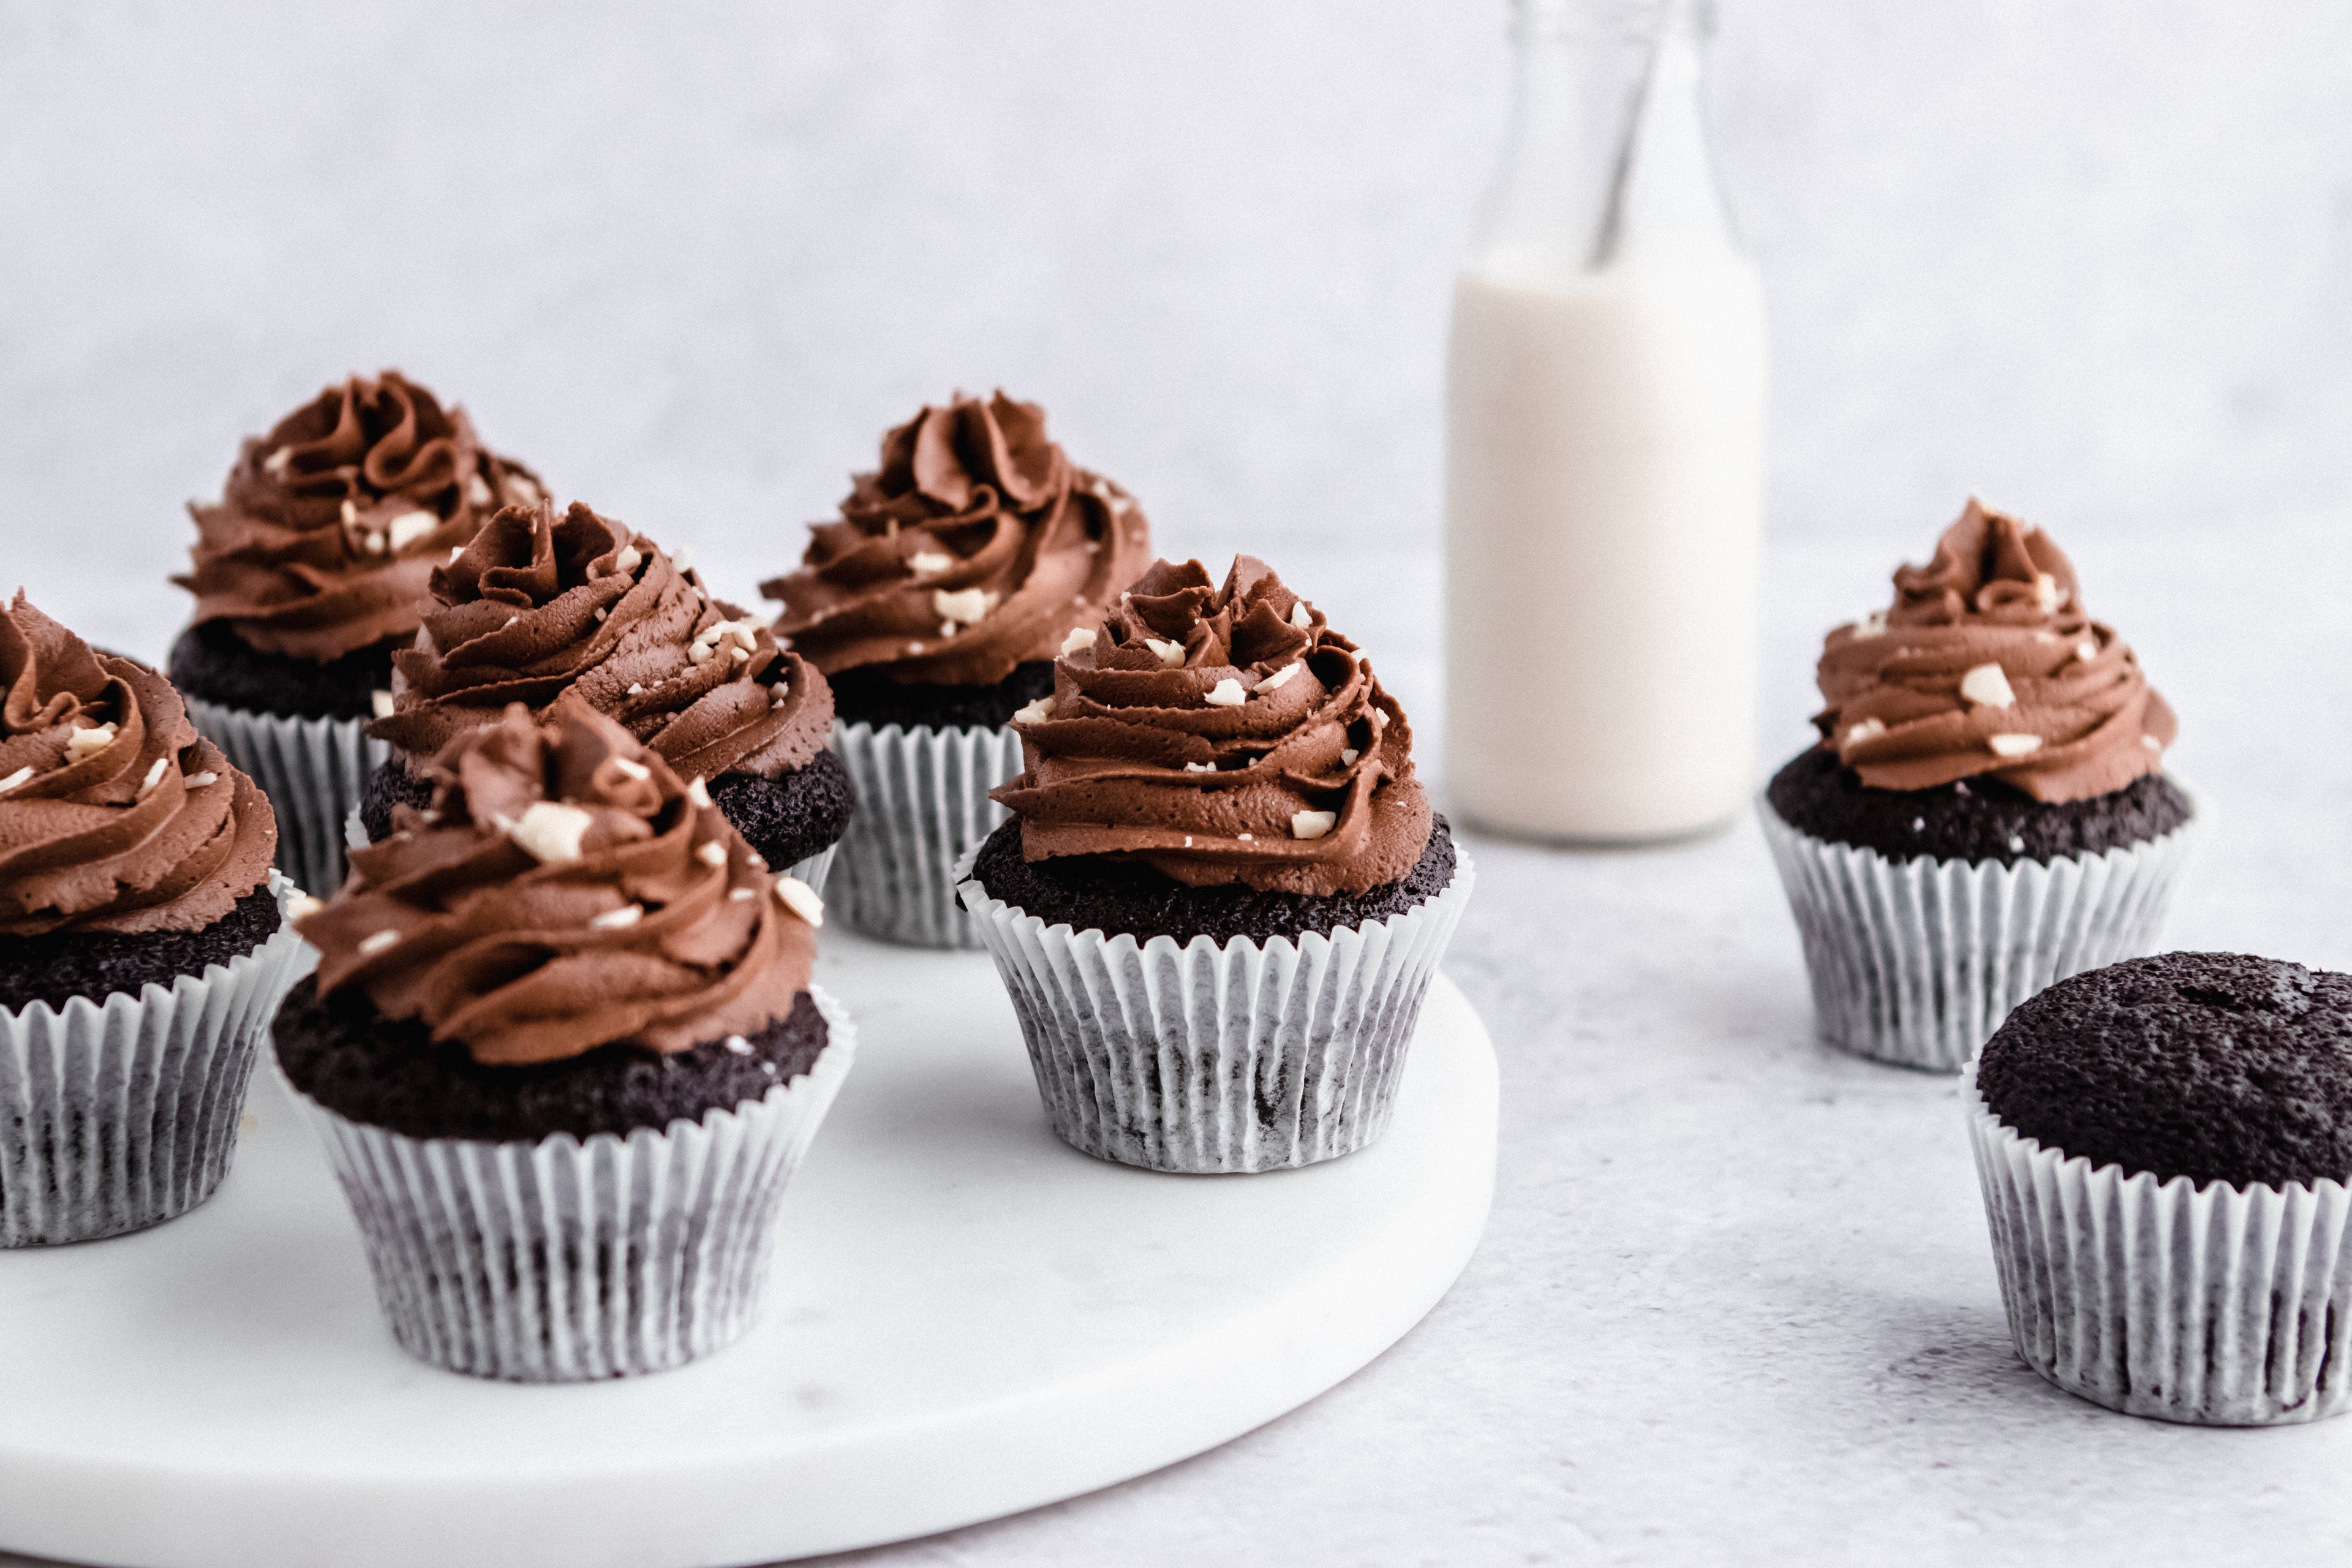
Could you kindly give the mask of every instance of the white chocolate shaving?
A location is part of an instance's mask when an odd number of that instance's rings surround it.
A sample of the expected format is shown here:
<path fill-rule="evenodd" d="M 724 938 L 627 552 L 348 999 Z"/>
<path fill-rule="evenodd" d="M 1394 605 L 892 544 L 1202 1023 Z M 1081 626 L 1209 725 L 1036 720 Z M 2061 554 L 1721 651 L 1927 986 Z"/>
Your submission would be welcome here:
<path fill-rule="evenodd" d="M 1080 650 L 1095 647 L 1097 641 L 1097 632 L 1091 628 L 1083 626 L 1072 628 L 1060 646 L 1060 655 L 1066 656 Z"/>
<path fill-rule="evenodd" d="M 976 587 L 958 591 L 932 590 L 933 612 L 944 618 L 965 624 L 972 624 L 983 619 L 994 606 L 999 595 Z"/>
<path fill-rule="evenodd" d="M 1986 744 L 1994 754 L 2007 759 L 2027 755 L 2040 749 L 2043 742 L 2039 734 L 2022 733 L 1998 733 L 1988 737 Z"/>
<path fill-rule="evenodd" d="M 2015 694 L 2000 665 L 1997 662 L 1989 662 L 1973 667 L 1964 673 L 1959 685 L 1960 695 L 1969 701 L 1994 708 L 2007 710 L 2014 705 Z"/>
<path fill-rule="evenodd" d="M 1012 718 L 1012 723 L 1033 724 L 1042 722 L 1050 718 L 1055 707 L 1055 699 L 1050 695 L 1035 700 L 1018 710 Z"/>
<path fill-rule="evenodd" d="M 112 721 L 90 728 L 76 730 L 67 740 L 67 760 L 69 764 L 79 763 L 102 751 L 116 739 L 118 727 Z"/>
<path fill-rule="evenodd" d="M 442 521 L 436 514 L 421 510 L 403 513 L 391 519 L 386 527 L 391 550 L 396 552 L 404 551 L 411 545 L 438 530 Z"/>
<path fill-rule="evenodd" d="M 1222 706 L 1242 706 L 1246 700 L 1246 693 L 1235 679 L 1228 677 L 1221 679 L 1203 698 L 1207 704 Z"/>
<path fill-rule="evenodd" d="M 363 956 L 372 956 L 397 944 L 401 939 L 398 931 L 390 929 L 378 931 L 362 940 L 357 945 L 357 952 Z"/>
<path fill-rule="evenodd" d="M 950 570 L 954 565 L 954 558 L 948 553 L 938 552 L 917 552 L 908 557 L 908 565 L 913 572 L 919 575 L 931 575 Z"/>
<path fill-rule="evenodd" d="M 593 918 L 590 922 L 592 927 L 601 929 L 622 929 L 634 926 L 643 918 L 645 912 L 642 905 L 632 903 L 620 906 Z"/>
<path fill-rule="evenodd" d="M 1281 689 L 1302 667 L 1302 663 L 1295 660 L 1259 683 L 1257 689 L 1261 691 L 1270 691 Z"/>
<path fill-rule="evenodd" d="M 1301 810 L 1292 814 L 1291 829 L 1294 838 L 1304 840 L 1320 838 L 1332 831 L 1336 825 L 1337 816 L 1334 811 Z"/>
<path fill-rule="evenodd" d="M 824 922 L 824 902 L 807 883 L 789 875 L 777 877 L 774 889 L 779 900 L 790 910 L 813 927 L 821 928 Z"/>
<path fill-rule="evenodd" d="M 1185 649 L 1181 643 L 1146 637 L 1146 645 L 1166 668 L 1180 668 L 1185 661 Z"/>
<path fill-rule="evenodd" d="M 393 716 L 396 710 L 394 696 L 389 689 L 378 689 L 371 692 L 371 704 L 373 716 L 380 719 Z"/>
<path fill-rule="evenodd" d="M 513 840 L 541 863 L 575 862 L 583 858 L 582 841 L 593 820 L 590 812 L 577 806 L 543 800 L 532 803 L 509 830 Z"/>

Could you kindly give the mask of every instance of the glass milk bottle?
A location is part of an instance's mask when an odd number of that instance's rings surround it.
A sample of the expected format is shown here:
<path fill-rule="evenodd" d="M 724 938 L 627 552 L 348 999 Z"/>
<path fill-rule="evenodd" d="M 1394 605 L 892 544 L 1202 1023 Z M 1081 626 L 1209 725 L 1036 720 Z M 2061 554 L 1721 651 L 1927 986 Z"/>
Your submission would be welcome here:
<path fill-rule="evenodd" d="M 1726 822 L 1755 788 L 1754 716 L 1766 368 L 1763 310 L 1758 273 L 1733 240 L 1702 132 L 1698 94 L 1705 15 L 1691 0 L 1515 0 L 1516 101 L 1501 172 L 1470 259 L 1457 279 L 1449 362 L 1445 776 L 1454 808 L 1487 828 L 1559 841 L 1631 842 L 1685 835 Z"/>

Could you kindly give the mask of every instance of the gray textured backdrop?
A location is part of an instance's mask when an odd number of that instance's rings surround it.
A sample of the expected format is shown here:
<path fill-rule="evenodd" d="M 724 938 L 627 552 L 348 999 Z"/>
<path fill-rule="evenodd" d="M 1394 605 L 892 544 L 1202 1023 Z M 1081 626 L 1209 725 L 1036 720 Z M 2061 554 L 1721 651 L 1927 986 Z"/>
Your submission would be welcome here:
<path fill-rule="evenodd" d="M 1171 550 L 1350 556 L 1384 595 L 1431 568 L 1439 507 L 1441 360 L 1448 278 L 1496 151 L 1503 114 L 1503 3 L 806 4 L 790 7 L 0 5 L 0 510 L 9 573 L 95 634 L 153 654 L 185 607 L 162 577 L 185 542 L 182 500 L 215 489 L 236 441 L 344 369 L 396 363 L 467 404 L 488 436 L 583 499 L 697 552 L 737 592 L 789 556 L 885 426 L 960 384 L 1041 398 L 1073 450 L 1140 494 Z M 2197 524 L 2242 525 L 2341 507 L 2352 487 L 2352 9 L 2335 0 L 1726 1 L 1717 76 L 1719 140 L 1741 220 L 1768 271 L 1778 346 L 1773 527 L 1784 534 L 1869 531 L 1853 592 L 1877 597 L 1895 557 L 1918 554 L 1971 486 L 2051 525 L 2080 555 Z"/>

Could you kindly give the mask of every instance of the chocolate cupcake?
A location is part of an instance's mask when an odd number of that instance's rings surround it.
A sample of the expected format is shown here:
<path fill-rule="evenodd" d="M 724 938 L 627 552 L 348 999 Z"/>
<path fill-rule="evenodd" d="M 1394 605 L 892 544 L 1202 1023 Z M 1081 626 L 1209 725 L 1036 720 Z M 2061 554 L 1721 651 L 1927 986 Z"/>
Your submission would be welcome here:
<path fill-rule="evenodd" d="M 1155 564 L 1100 626 L 1073 631 L 1055 667 L 1055 690 L 1014 716 L 1026 766 L 994 796 L 1013 814 L 967 860 L 960 890 L 1011 993 L 1055 1131 L 1084 1152 L 1160 1171 L 1251 1173 L 1328 1160 L 1370 1143 L 1385 1127 L 1423 997 L 1475 878 L 1414 773 L 1410 725 L 1356 648 L 1261 563 L 1243 556 L 1217 588 L 1198 563 Z"/>
<path fill-rule="evenodd" d="M 2020 1358 L 2057 1386 L 2113 1409 L 2179 1422 L 2237 1426 L 2309 1422 L 2352 1408 L 2352 976 L 2237 953 L 2174 953 L 2133 960 L 2062 981 L 2020 1005 L 1983 1049 L 1968 1095 L 1971 1133 L 2007 1313 Z"/>
<path fill-rule="evenodd" d="M 856 801 L 847 773 L 827 746 L 835 710 L 826 679 L 742 610 L 708 595 L 697 576 L 652 542 L 575 502 L 561 516 L 547 504 L 499 512 L 467 547 L 431 571 L 416 645 L 396 655 L 391 712 L 370 728 L 393 752 L 369 783 L 360 816 L 371 842 L 390 834 L 394 804 L 425 805 L 434 787 L 425 764 L 460 733 L 499 721 L 507 704 L 520 702 L 543 718 L 567 692 L 618 722 L 684 778 L 705 780 L 711 797 L 760 858 L 820 889 Z"/>
<path fill-rule="evenodd" d="M 301 947 L 282 918 L 294 886 L 269 869 L 278 835 L 269 801 L 188 721 L 181 699 L 163 677 L 138 661 L 98 651 L 30 605 L 22 593 L 0 609 L 0 1247 L 79 1241 L 139 1229 L 194 1208 L 215 1190 L 231 1163 L 256 1043 Z"/>
<path fill-rule="evenodd" d="M 855 1043 L 845 1016 L 809 980 L 822 905 L 805 884 L 769 873 L 705 791 L 584 702 L 568 696 L 543 725 L 518 702 L 492 725 L 459 731 L 428 767 L 432 805 L 395 807 L 395 833 L 383 844 L 352 850 L 352 876 L 332 901 L 299 926 L 322 953 L 316 976 L 296 985 L 275 1023 L 277 1064 L 321 1137 L 362 1232 L 379 1299 L 400 1343 L 429 1363 L 477 1375 L 542 1383 L 622 1375 L 672 1367 L 730 1343 L 755 1320 L 766 1283 L 778 1201 L 849 1067 Z"/>
<path fill-rule="evenodd" d="M 1893 606 L 1830 634 L 1820 665 L 1822 743 L 1793 759 L 1771 780 L 1759 811 L 1802 938 L 1822 1038 L 1856 1054 L 1931 1070 L 1956 1071 L 2020 1001 L 2064 976 L 2149 951 L 2193 836 L 2197 805 L 2161 768 L 2177 721 L 2117 633 L 2086 615 L 2071 565 L 2045 533 L 1971 500 L 1926 566 L 1898 569 Z"/>
<path fill-rule="evenodd" d="M 837 521 L 815 525 L 800 570 L 761 584 L 762 595 L 783 605 L 774 628 L 834 682 L 838 723 L 835 742 L 856 782 L 861 809 L 843 842 L 844 877 L 834 903 L 850 925 L 893 941 L 939 947 L 978 947 L 979 931 L 953 898 L 954 867 L 1004 816 L 987 792 L 1021 770 L 1020 741 L 1005 725 L 1019 710 L 1053 690 L 1053 659 L 1073 628 L 1095 625 L 1150 559 L 1148 521 L 1130 496 L 1111 481 L 1076 467 L 1047 436 L 1043 410 L 999 394 L 985 402 L 960 395 L 945 408 L 928 407 L 884 437 L 879 469 L 857 477 Z"/>
<path fill-rule="evenodd" d="M 247 439 L 217 503 L 190 505 L 198 531 L 191 573 L 173 580 L 197 595 L 194 619 L 173 647 L 168 666 L 197 727 L 259 783 L 280 814 L 279 866 L 306 889 L 330 893 L 342 879 L 344 821 L 383 748 L 368 744 L 362 726 L 388 708 L 394 652 L 414 640 L 428 574 L 503 503 L 537 500 L 541 487 L 528 468 L 482 448 L 461 408 L 442 406 L 431 393 L 388 369 L 374 378 L 353 376 L 279 422 L 266 437 Z"/>

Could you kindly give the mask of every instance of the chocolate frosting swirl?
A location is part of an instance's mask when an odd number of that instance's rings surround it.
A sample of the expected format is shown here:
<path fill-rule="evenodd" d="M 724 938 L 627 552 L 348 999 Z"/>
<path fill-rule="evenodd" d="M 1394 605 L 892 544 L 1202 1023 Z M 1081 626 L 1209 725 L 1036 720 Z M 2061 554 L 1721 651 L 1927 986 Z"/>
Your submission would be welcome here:
<path fill-rule="evenodd" d="M 774 629 L 827 674 L 873 665 L 898 682 L 978 685 L 1002 681 L 1024 661 L 1051 659 L 1069 629 L 1097 623 L 1150 558 L 1149 523 L 1130 495 L 1112 482 L 1074 466 L 1047 435 L 1043 409 L 999 393 L 985 402 L 959 394 L 945 408 L 929 407 L 884 437 L 879 470 L 856 477 L 839 521 L 815 524 L 800 570 L 761 584 L 762 595 L 783 603 Z"/>
<path fill-rule="evenodd" d="M 217 504 L 190 504 L 198 529 L 191 573 L 173 580 L 196 595 L 195 623 L 226 619 L 247 644 L 262 652 L 324 661 L 415 631 L 428 574 L 501 503 L 535 503 L 542 488 L 528 468 L 481 447 L 462 408 L 443 408 L 431 393 L 388 369 L 373 379 L 354 375 L 281 421 L 264 437 L 247 439 Z"/>
<path fill-rule="evenodd" d="M 2043 802 L 2074 801 L 2113 792 L 2161 767 L 2163 751 L 2175 738 L 2178 723 L 2170 707 L 2149 687 L 2132 651 L 2110 626 L 2092 620 L 2083 607 L 2072 565 L 2044 532 L 1970 500 L 1926 566 L 1898 569 L 1893 607 L 1830 634 L 1817 675 L 1826 705 L 1814 721 L 1829 747 L 1871 787 L 1915 791 L 1979 775 L 2002 781 Z"/>
<path fill-rule="evenodd" d="M 161 674 L 130 658 L 101 653 L 30 605 L 21 590 L 0 612 L 0 935 L 23 936 L 68 930 L 128 933 L 195 931 L 216 921 L 268 878 L 278 833 L 270 803 L 188 721 L 179 694 Z"/>
<path fill-rule="evenodd" d="M 1020 818 L 1024 858 L 1097 855 L 1140 861 L 1188 886 L 1234 885 L 1315 896 L 1362 892 L 1405 876 L 1423 855 L 1432 828 L 1432 809 L 1413 770 L 1409 722 L 1354 647 L 1257 560 L 1239 556 L 1220 588 L 1198 563 L 1154 564 L 1090 639 L 1080 630 L 1055 665 L 1055 693 L 1013 721 L 1024 744 L 1024 773 L 991 793 Z"/>
<path fill-rule="evenodd" d="M 459 735 L 431 763 L 432 807 L 396 807 L 393 837 L 351 853 L 352 877 L 330 904 L 299 921 L 297 930 L 320 949 L 320 994 L 357 986 L 385 1017 L 423 1020 L 436 1042 L 460 1041 L 483 1064 L 544 1063 L 624 1040 L 667 1053 L 761 1028 L 788 1014 L 809 981 L 820 909 L 801 884 L 772 876 L 708 798 L 626 731 L 569 694 L 544 725 L 518 703 L 489 726 Z"/>
<path fill-rule="evenodd" d="M 737 771 L 769 776 L 806 764 L 828 742 L 833 714 L 831 688 L 806 660 L 779 647 L 770 630 L 736 606 L 714 599 L 659 546 L 575 501 L 559 520 L 551 504 L 499 511 L 464 551 L 429 574 L 430 598 L 415 647 L 394 654 L 394 711 L 370 731 L 421 762 L 465 731 L 496 721 L 509 702 L 521 702 L 543 717 L 560 694 L 574 690 L 688 778 Z"/>

